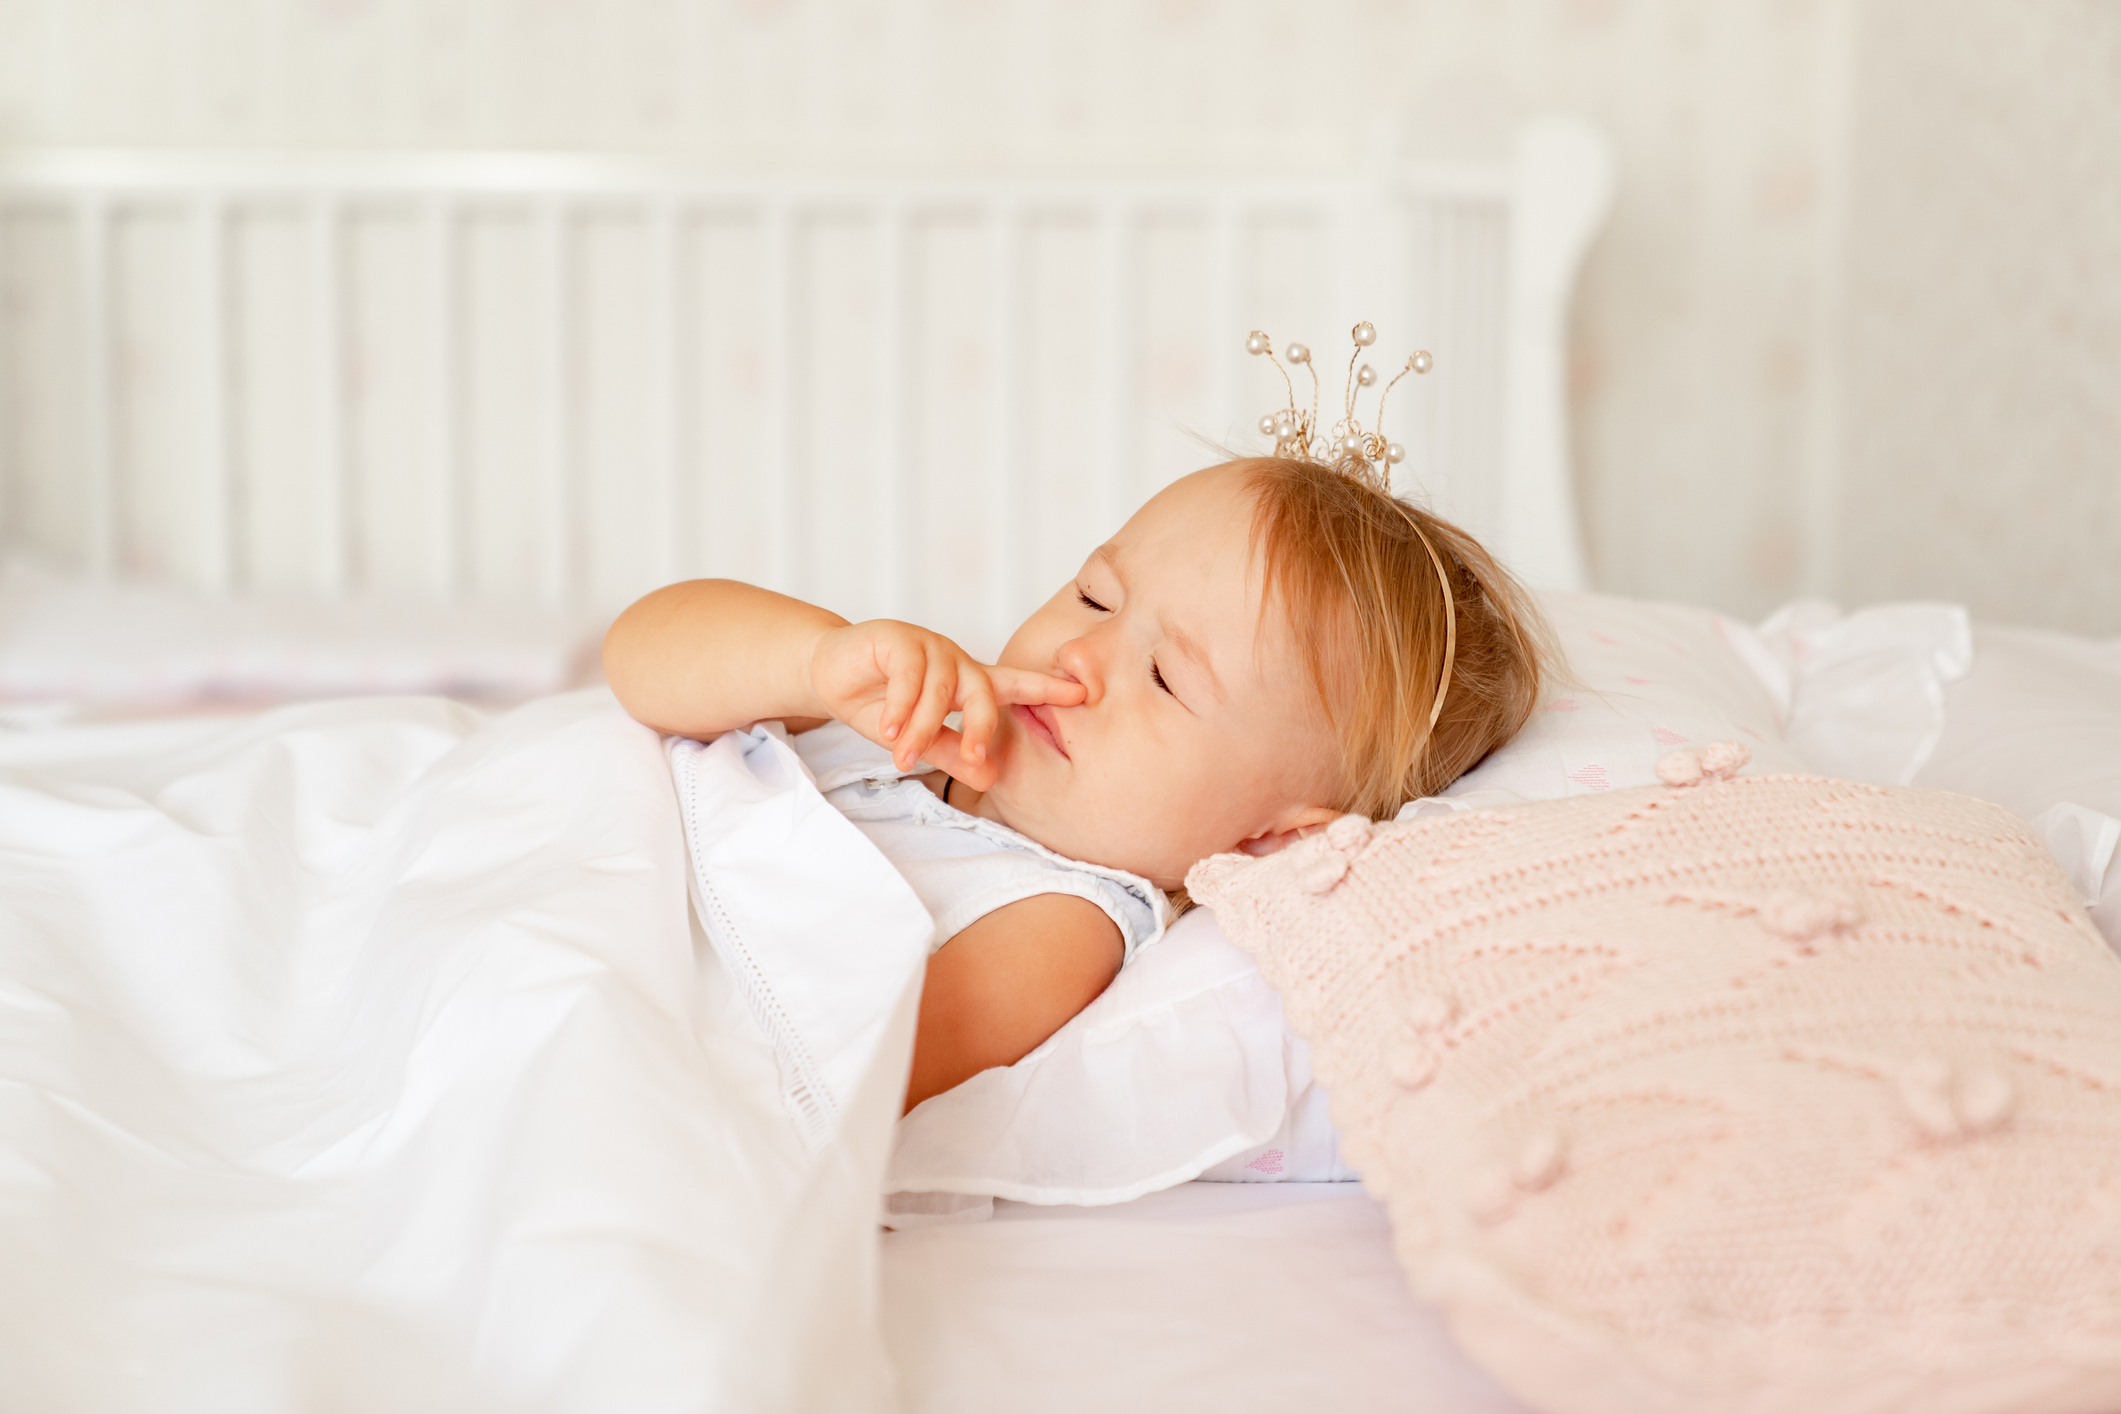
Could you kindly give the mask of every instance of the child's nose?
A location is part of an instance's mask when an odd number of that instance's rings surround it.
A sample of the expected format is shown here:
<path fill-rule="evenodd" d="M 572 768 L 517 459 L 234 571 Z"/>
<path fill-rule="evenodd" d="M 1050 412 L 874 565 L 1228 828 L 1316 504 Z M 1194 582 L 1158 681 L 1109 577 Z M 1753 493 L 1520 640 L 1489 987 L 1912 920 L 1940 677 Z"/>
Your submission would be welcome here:
<path fill-rule="evenodd" d="M 1054 666 L 1056 672 L 1081 684 L 1085 690 L 1084 706 L 1093 705 L 1102 695 L 1103 674 L 1096 647 L 1087 637 L 1078 637 L 1064 642 L 1055 653 Z"/>

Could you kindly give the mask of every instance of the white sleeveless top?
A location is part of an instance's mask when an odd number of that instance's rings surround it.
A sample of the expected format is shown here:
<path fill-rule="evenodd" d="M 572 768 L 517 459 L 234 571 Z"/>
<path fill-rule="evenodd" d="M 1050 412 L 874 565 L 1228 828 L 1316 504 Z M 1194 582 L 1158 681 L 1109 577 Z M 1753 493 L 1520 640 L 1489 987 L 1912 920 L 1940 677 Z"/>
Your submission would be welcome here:
<path fill-rule="evenodd" d="M 1069 859 L 1007 827 L 951 807 L 918 780 L 896 770 L 889 752 L 842 723 L 832 722 L 790 738 L 825 798 L 862 831 L 903 875 L 936 924 L 931 953 L 972 922 L 1004 904 L 1041 894 L 1070 894 L 1095 903 L 1118 926 L 1124 945 L 1123 965 L 1162 935 L 1171 910 L 1166 895 L 1145 879 L 1127 872 Z"/>

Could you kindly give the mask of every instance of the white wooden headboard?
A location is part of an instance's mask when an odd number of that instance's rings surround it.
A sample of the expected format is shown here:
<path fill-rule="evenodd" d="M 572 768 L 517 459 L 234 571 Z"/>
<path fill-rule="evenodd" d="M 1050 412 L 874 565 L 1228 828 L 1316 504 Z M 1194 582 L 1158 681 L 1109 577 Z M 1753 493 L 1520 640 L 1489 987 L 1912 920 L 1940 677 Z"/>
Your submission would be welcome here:
<path fill-rule="evenodd" d="M 493 155 L 265 158 L 52 152 L 0 160 L 0 542 L 82 570 L 220 589 L 519 599 L 613 609 L 660 581 L 706 573 L 754 579 L 859 615 L 916 617 L 985 652 L 1147 494 L 1215 456 L 1196 439 L 1261 448 L 1254 422 L 1280 400 L 1279 380 L 1241 347 L 1251 327 L 1314 344 L 1331 370 L 1356 319 L 1376 322 L 1384 361 L 1429 347 L 1437 369 L 1395 395 L 1390 433 L 1410 451 L 1402 483 L 1475 531 L 1533 583 L 1579 587 L 1585 578 L 1567 456 L 1563 371 L 1567 304 L 1577 265 L 1611 201 L 1609 149 L 1583 124 L 1555 119 L 1527 128 L 1511 162 L 1408 166 L 1350 180 L 1145 182 L 741 179 L 607 159 Z"/>

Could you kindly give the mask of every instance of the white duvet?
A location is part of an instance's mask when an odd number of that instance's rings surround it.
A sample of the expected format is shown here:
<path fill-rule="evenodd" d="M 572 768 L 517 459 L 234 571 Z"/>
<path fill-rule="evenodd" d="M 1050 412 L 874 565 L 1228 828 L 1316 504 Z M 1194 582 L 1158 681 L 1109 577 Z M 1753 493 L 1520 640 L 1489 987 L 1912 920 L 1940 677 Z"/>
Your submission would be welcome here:
<path fill-rule="evenodd" d="M 703 794 L 697 883 L 724 911 L 711 947 L 687 909 L 688 848 L 663 747 L 600 691 L 546 700 L 491 722 L 436 699 L 328 703 L 234 721 L 0 735 L 0 1409 L 89 1411 L 872 1409 L 891 1403 L 875 1312 L 876 1199 L 907 1060 L 928 920 L 889 866 L 803 783 L 787 749 L 758 732 L 690 753 L 679 778 Z M 734 944 L 750 960 L 734 970 L 716 956 Z"/>

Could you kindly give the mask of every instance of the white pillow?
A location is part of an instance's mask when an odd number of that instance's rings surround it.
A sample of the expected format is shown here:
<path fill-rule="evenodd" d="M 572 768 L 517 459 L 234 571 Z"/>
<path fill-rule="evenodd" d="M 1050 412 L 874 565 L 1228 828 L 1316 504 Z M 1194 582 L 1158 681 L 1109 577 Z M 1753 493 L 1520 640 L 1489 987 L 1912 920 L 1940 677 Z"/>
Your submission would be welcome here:
<path fill-rule="evenodd" d="M 887 1186 L 886 1221 L 897 1227 L 986 1216 L 988 1195 L 1048 1204 L 1111 1204 L 1197 1177 L 1236 1182 L 1351 1180 L 1303 1042 L 1283 1024 L 1280 1002 L 1247 956 L 1227 944 L 1209 912 L 1195 909 L 1120 974 L 1105 994 L 1022 1062 L 988 1071 L 920 1106 L 903 1120 Z M 1550 690 L 1534 723 L 1430 807 L 1466 808 L 1497 800 L 1558 798 L 1655 781 L 1655 761 L 1678 744 L 1740 738 L 1753 747 L 1755 770 L 1803 770 L 1779 736 L 1788 678 L 1752 630 L 1704 610 L 1593 595 L 1549 594 L 1541 600 L 1572 672 Z"/>
<path fill-rule="evenodd" d="M 1782 738 L 1789 698 L 1788 675 L 1752 629 L 1705 609 L 1596 595 L 1549 592 L 1538 597 L 1571 673 L 1552 684 L 1525 730 L 1443 793 L 1448 799 L 1478 796 L 1480 801 L 1556 799 L 1657 782 L 1656 761 L 1677 746 L 1737 739 L 1753 751 L 1752 774 L 1803 771 L 1806 763 Z"/>
<path fill-rule="evenodd" d="M 1241 1183 L 1280 1182 L 1353 1182 L 1360 1177 L 1342 1156 L 1338 1131 L 1333 1126 L 1329 1109 L 1329 1096 L 1313 1075 L 1307 1042 L 1292 1030 L 1285 1030 L 1284 1041 L 1290 1095 L 1282 1125 L 1264 1141 L 1202 1171 L 1199 1181 Z"/>

